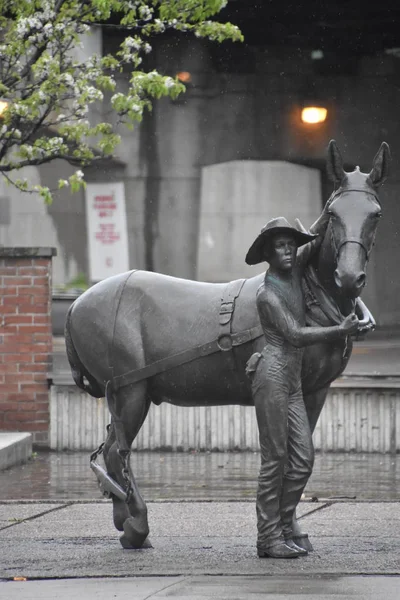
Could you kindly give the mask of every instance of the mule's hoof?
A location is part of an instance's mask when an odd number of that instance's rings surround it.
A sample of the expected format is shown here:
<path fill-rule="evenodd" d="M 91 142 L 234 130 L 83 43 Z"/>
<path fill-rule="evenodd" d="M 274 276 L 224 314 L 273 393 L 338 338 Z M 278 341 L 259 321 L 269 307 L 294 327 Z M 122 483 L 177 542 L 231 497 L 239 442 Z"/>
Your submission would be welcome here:
<path fill-rule="evenodd" d="M 140 520 L 134 517 L 130 517 L 124 521 L 123 528 L 124 533 L 119 540 L 124 549 L 132 549 L 147 548 L 152 547 L 150 542 L 146 543 L 149 530 L 147 524 L 141 523 Z"/>
<path fill-rule="evenodd" d="M 309 552 L 313 552 L 313 547 L 308 537 L 308 534 L 302 534 L 297 536 L 293 536 L 292 538 L 295 544 L 301 548 Z"/>
<path fill-rule="evenodd" d="M 150 538 L 146 538 L 143 544 L 140 548 L 136 548 L 138 547 L 132 545 L 130 541 L 126 536 L 124 533 L 120 538 L 120 542 L 123 548 L 126 549 L 138 549 L 142 550 L 149 549 L 153 549 L 153 547 L 149 539 Z"/>

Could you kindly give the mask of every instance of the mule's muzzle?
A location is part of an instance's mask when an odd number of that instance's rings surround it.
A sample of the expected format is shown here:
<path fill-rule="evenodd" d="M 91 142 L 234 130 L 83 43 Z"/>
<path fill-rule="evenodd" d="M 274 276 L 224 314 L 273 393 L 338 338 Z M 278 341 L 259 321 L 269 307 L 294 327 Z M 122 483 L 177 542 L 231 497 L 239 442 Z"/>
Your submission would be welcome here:
<path fill-rule="evenodd" d="M 336 286 L 344 291 L 353 298 L 359 296 L 366 283 L 366 274 L 363 270 L 355 274 L 341 271 L 339 268 L 334 271 L 334 278 Z"/>

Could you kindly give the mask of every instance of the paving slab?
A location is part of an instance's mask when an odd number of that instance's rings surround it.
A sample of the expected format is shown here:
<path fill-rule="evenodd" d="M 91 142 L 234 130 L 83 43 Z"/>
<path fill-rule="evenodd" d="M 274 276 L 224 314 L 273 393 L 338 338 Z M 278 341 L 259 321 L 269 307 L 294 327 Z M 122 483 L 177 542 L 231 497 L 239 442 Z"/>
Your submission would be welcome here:
<path fill-rule="evenodd" d="M 63 504 L 46 503 L 26 504 L 11 503 L 9 504 L 0 504 L 0 530 L 4 528 L 29 519 L 36 518 L 44 513 L 51 511 L 63 505 Z"/>
<path fill-rule="evenodd" d="M 105 503 L 80 503 L 58 504 L 39 503 L 31 505 L 0 504 L 0 517 L 6 525 L 12 523 L 21 525 L 2 532 L 2 539 L 20 538 L 33 539 L 49 538 L 53 536 L 56 529 L 62 532 L 62 538 L 99 537 L 119 538 L 112 521 L 112 502 Z M 224 503 L 195 503 L 148 503 L 148 516 L 152 534 L 163 537 L 191 537 L 198 536 L 231 537 L 256 536 L 256 519 L 255 504 L 244 502 Z M 301 502 L 297 513 L 301 516 L 325 505 L 320 503 L 309 503 Z"/>
<path fill-rule="evenodd" d="M 107 504 L 68 504 L 36 518 L 17 523 L 0 531 L 0 578 L 12 578 L 18 576 L 34 578 L 160 576 L 227 575 L 306 575 L 349 574 L 400 575 L 400 503 L 339 503 L 327 504 L 301 503 L 302 525 L 309 533 L 316 550 L 308 556 L 289 561 L 257 559 L 255 548 L 256 533 L 254 504 L 245 502 L 231 503 L 149 503 L 150 538 L 154 548 L 147 550 L 123 550 L 118 542 L 119 533 L 113 528 L 111 520 L 111 506 Z"/>
<path fill-rule="evenodd" d="M 31 600 L 68 600 L 78 596 L 83 600 L 108 600 L 113 597 L 122 600 L 147 600 L 151 598 L 182 600 L 207 600 L 211 599 L 226 600 L 248 599 L 255 600 L 293 600 L 294 596 L 298 600 L 352 600 L 359 598 L 365 600 L 398 600 L 399 594 L 400 578 L 375 576 L 361 577 L 314 576 L 310 577 L 297 575 L 284 577 L 270 576 L 240 576 L 152 577 L 113 579 L 86 579 L 14 582 L 0 582 L 0 596 L 12 600 L 27 598 Z"/>

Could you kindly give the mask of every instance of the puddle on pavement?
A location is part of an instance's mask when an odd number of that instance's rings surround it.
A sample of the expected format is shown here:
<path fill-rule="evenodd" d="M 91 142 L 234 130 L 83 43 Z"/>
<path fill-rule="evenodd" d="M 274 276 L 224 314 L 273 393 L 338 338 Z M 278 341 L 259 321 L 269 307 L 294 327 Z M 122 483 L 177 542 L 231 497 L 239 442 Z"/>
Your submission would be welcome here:
<path fill-rule="evenodd" d="M 135 452 L 132 456 L 132 466 L 144 498 L 148 501 L 184 499 L 197 500 L 255 500 L 260 457 L 258 453 L 181 453 Z M 56 453 L 52 452 L 38 454 L 26 464 L 0 472 L 0 500 L 32 500 L 36 499 L 57 500 L 98 500 L 102 498 L 94 475 L 89 466 L 90 453 L 76 452 Z M 393 456 L 378 454 L 341 454 L 317 454 L 313 474 L 306 489 L 306 497 L 384 500 L 400 500 L 400 455 Z"/>

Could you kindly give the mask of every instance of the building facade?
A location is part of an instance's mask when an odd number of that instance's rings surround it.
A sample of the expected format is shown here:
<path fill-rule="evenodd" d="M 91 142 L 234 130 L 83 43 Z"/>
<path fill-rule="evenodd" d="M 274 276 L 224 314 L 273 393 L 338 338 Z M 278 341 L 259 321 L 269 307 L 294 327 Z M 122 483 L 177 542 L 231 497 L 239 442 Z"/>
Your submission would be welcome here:
<path fill-rule="evenodd" d="M 164 99 L 155 102 L 153 110 L 134 131 L 119 129 L 122 139 L 116 160 L 85 170 L 86 179 L 93 183 L 124 182 L 128 239 L 129 268 L 149 269 L 185 278 L 199 277 L 199 257 L 204 256 L 201 250 L 202 193 L 212 166 L 237 164 L 239 173 L 245 163 L 261 163 L 268 170 L 273 162 L 299 166 L 313 173 L 311 217 L 317 214 L 333 189 L 325 174 L 326 147 L 331 138 L 337 140 L 348 170 L 358 165 L 367 173 L 381 142 L 385 140 L 391 147 L 393 162 L 390 177 L 380 191 L 383 214 L 368 269 L 368 282 L 363 297 L 380 325 L 400 324 L 400 307 L 397 301 L 400 285 L 395 269 L 400 258 L 399 241 L 400 206 L 397 198 L 400 187 L 397 157 L 400 153 L 400 130 L 398 112 L 400 101 L 400 59 L 393 53 L 362 54 L 343 62 L 326 61 L 323 54 L 285 44 L 270 46 L 267 39 L 253 45 L 251 39 L 244 44 L 214 44 L 194 38 L 165 35 L 152 41 L 153 50 L 145 67 L 174 75 L 181 72 L 190 74 L 186 93 L 175 101 Z M 42 201 L 3 186 L 1 190 L 0 245 L 54 246 L 59 250 L 53 266 L 54 285 L 70 281 L 80 272 L 90 278 L 85 192 L 72 195 L 65 189 L 58 192 L 51 207 L 43 206 Z M 247 205 L 256 205 L 259 223 L 246 230 L 243 244 L 249 246 L 269 216 L 282 214 L 278 174 L 272 185 L 278 191 L 272 197 L 259 181 L 251 180 L 241 192 L 243 212 Z M 25 176 L 55 188 L 58 179 L 68 177 L 72 168 L 62 162 L 30 169 Z M 303 124 L 300 117 L 301 107 L 313 96 L 322 101 L 328 110 L 326 122 L 316 125 Z M 293 178 L 291 187 L 292 199 L 285 193 L 285 216 L 291 219 L 302 213 L 306 190 Z M 95 47 L 107 53 L 115 48 L 120 34 L 97 30 L 86 47 L 89 54 Z M 223 233 L 231 245 L 242 235 L 237 227 L 229 227 L 234 215 L 227 193 L 219 219 L 228 221 Z M 215 273 L 208 273 L 203 257 L 200 272 L 202 279 L 215 280 Z M 235 269 L 235 275 L 244 277 L 250 274 L 244 262 Z M 129 72 L 119 77 L 118 86 L 121 91 L 128 85 Z M 220 278 L 228 280 L 230 271 L 221 262 Z M 240 177 L 235 177 L 235 185 L 240 186 Z"/>

